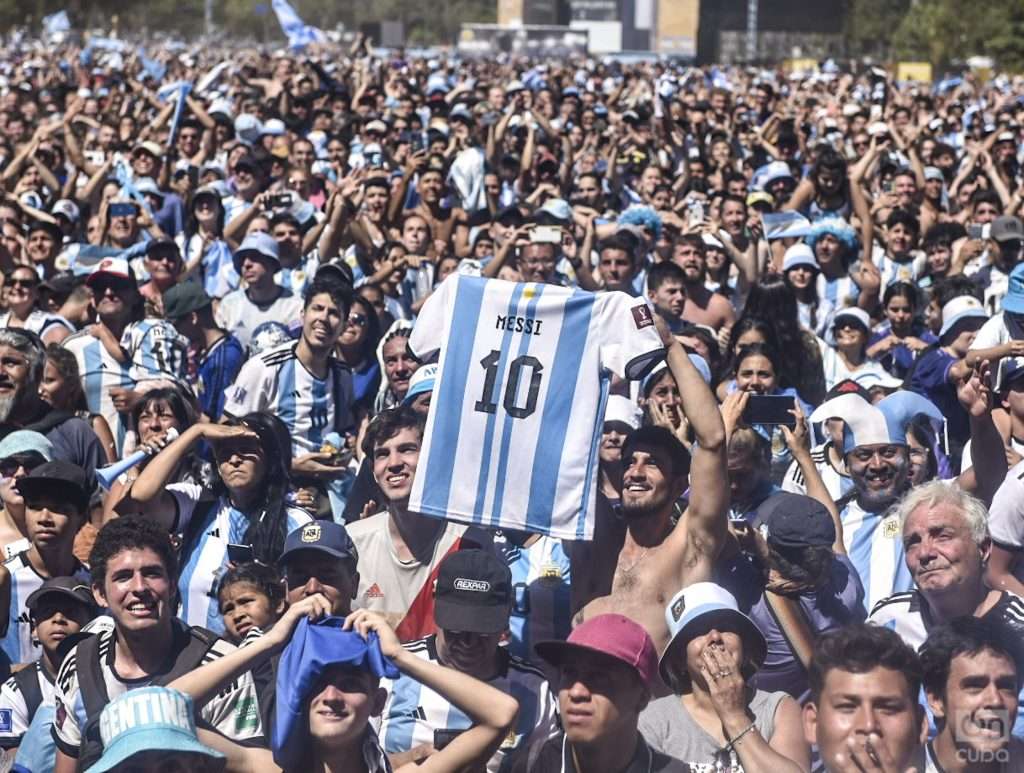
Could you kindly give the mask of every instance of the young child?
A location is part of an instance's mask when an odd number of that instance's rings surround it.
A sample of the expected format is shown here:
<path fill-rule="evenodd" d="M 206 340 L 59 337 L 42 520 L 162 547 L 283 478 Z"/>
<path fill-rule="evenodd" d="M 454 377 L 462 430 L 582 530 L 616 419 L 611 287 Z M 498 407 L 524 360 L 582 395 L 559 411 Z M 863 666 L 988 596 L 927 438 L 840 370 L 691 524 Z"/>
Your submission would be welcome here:
<path fill-rule="evenodd" d="M 91 590 L 86 582 L 73 577 L 56 577 L 46 581 L 26 599 L 32 637 L 41 644 L 42 656 L 35 662 L 27 665 L 5 682 L 0 690 L 0 748 L 7 749 L 18 747 L 38 708 L 43 705 L 54 707 L 54 680 L 61 661 L 61 643 L 67 638 L 77 633 L 93 617 L 96 610 Z"/>
<path fill-rule="evenodd" d="M 282 579 L 276 569 L 254 562 L 248 562 L 230 568 L 223 577 L 218 588 L 218 598 L 219 610 L 225 625 L 225 638 L 238 646 L 252 630 L 268 631 L 286 609 Z"/>

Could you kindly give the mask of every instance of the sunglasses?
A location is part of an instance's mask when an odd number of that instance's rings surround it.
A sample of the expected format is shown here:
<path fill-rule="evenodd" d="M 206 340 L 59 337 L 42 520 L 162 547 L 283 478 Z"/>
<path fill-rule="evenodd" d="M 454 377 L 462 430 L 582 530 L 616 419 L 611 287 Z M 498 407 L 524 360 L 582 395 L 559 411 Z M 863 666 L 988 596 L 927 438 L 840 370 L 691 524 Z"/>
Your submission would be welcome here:
<path fill-rule="evenodd" d="M 32 289 L 38 286 L 39 281 L 34 279 L 12 279 L 8 281 L 8 286 L 13 288 L 16 287 L 26 289 Z"/>
<path fill-rule="evenodd" d="M 365 327 L 368 321 L 367 317 L 362 314 L 354 313 L 349 315 L 347 322 L 349 324 L 358 327 Z"/>
<path fill-rule="evenodd" d="M 11 478 L 17 473 L 19 469 L 24 469 L 26 473 L 30 473 L 43 464 L 45 460 L 42 455 L 36 452 L 27 452 L 20 454 L 16 454 L 0 460 L 0 476 L 7 478 Z"/>

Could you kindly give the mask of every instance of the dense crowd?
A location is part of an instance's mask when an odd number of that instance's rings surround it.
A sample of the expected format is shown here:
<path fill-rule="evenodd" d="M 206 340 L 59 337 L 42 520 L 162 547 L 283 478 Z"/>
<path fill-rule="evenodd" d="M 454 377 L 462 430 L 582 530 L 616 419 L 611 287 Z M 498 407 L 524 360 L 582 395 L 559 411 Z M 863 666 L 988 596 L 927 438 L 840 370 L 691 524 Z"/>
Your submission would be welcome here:
<path fill-rule="evenodd" d="M 420 771 L 967 772 L 1024 770 L 1024 598 L 1024 78 L 974 73 L 932 84 L 898 83 L 881 68 L 844 70 L 830 61 L 808 72 L 609 61 L 427 58 L 373 50 L 361 36 L 348 48 L 312 45 L 304 52 L 133 45 L 111 37 L 45 47 L 23 40 L 0 55 L 0 549 L 1 652 L 0 739 L 6 771 Z"/>

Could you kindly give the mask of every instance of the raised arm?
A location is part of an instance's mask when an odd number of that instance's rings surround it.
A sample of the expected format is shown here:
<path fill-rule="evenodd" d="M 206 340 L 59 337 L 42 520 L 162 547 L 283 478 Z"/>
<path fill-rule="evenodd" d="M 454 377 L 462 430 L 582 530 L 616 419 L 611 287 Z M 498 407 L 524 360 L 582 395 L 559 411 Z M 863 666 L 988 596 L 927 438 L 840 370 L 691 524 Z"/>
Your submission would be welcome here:
<path fill-rule="evenodd" d="M 666 349 L 666 361 L 681 396 L 683 413 L 694 433 L 695 440 L 690 469 L 690 500 L 681 525 L 672 532 L 667 541 L 682 554 L 681 568 L 702 560 L 710 564 L 721 549 L 727 533 L 727 515 L 730 493 L 727 473 L 726 436 L 723 421 L 714 395 L 683 349 L 660 318 L 655 318 Z"/>
<path fill-rule="evenodd" d="M 972 461 L 972 468 L 964 473 L 963 477 L 972 471 L 974 479 L 974 495 L 989 505 L 1006 476 L 1008 467 L 1003 439 L 993 421 L 991 412 L 992 396 L 990 386 L 990 362 L 984 361 L 977 365 L 964 381 L 958 386 L 957 393 L 959 400 L 968 413 L 970 422 Z"/>
<path fill-rule="evenodd" d="M 475 769 L 482 766 L 501 742 L 516 719 L 518 704 L 514 698 L 468 675 L 419 657 L 402 647 L 395 633 L 379 615 L 365 610 L 358 610 L 346 619 L 346 627 L 351 627 L 365 637 L 373 630 L 378 634 L 382 653 L 391 659 L 402 672 L 434 691 L 461 710 L 473 721 L 473 726 L 459 735 L 447 746 L 418 765 L 410 762 L 398 771 L 418 771 L 422 773 L 449 773 L 471 767 Z"/>

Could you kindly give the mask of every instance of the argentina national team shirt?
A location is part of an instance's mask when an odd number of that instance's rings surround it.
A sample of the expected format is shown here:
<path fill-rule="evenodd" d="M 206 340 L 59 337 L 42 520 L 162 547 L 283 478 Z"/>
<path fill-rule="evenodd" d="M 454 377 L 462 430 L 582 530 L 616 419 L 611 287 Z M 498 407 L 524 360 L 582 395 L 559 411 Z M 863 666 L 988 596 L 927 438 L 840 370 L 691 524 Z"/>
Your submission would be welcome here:
<path fill-rule="evenodd" d="M 440 351 L 439 371 L 409 506 L 411 511 L 471 524 L 540 533 L 564 539 L 592 539 L 598 447 L 611 374 L 638 381 L 665 355 L 649 305 L 622 292 L 593 293 L 546 284 L 509 282 L 454 273 L 445 280 L 423 305 L 408 346 L 424 362 Z"/>

